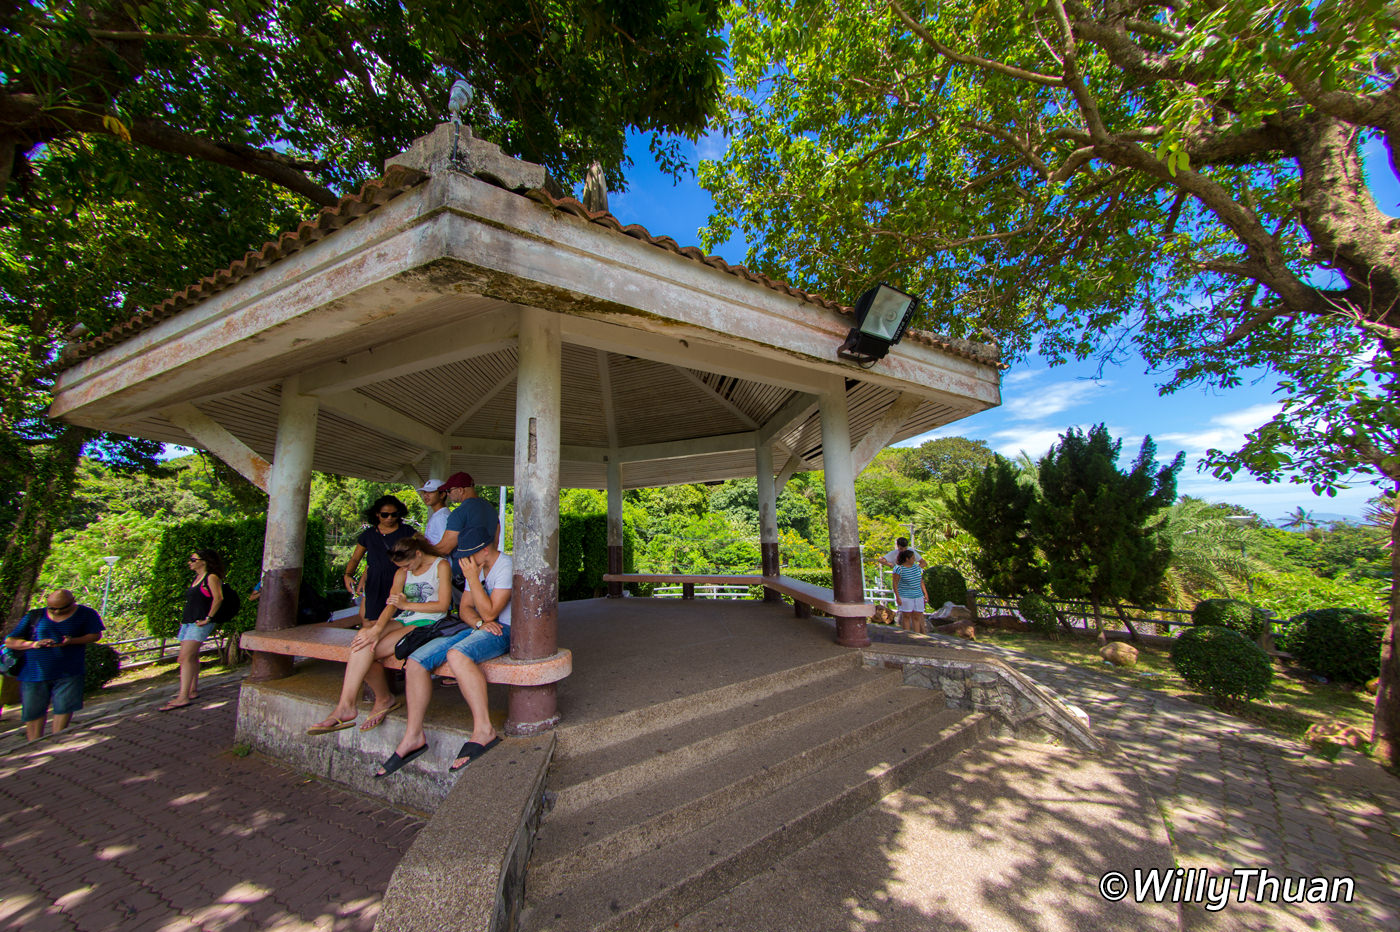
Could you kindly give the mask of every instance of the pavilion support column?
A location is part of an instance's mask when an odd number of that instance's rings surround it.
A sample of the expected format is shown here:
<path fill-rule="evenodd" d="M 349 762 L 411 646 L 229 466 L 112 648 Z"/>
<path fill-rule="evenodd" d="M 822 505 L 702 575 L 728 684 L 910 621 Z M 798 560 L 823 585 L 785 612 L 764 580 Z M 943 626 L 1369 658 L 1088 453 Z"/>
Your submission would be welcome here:
<path fill-rule="evenodd" d="M 760 440 L 755 449 L 758 503 L 760 519 L 761 571 L 763 576 L 777 576 L 781 574 L 781 563 L 776 511 L 776 490 L 772 449 L 768 442 Z M 764 601 L 773 602 L 781 601 L 781 595 L 775 590 L 764 587 Z"/>
<path fill-rule="evenodd" d="M 515 449 L 514 586 L 510 657 L 518 663 L 551 658 L 557 650 L 558 577 L 561 417 L 561 343 L 558 316 L 529 306 L 520 312 Z M 552 729 L 558 721 L 556 686 L 552 684 L 537 686 L 511 686 L 506 730 L 509 735 L 532 735 Z"/>
<path fill-rule="evenodd" d="M 429 456 L 429 479 L 444 480 L 448 477 L 448 453 L 445 451 L 434 451 Z"/>
<path fill-rule="evenodd" d="M 852 455 L 844 379 L 820 395 L 819 401 L 834 597 L 837 602 L 864 603 L 864 597 Z M 843 646 L 864 647 L 870 644 L 866 631 L 867 616 L 837 618 L 837 642 Z"/>
<path fill-rule="evenodd" d="M 317 398 L 300 394 L 297 376 L 293 375 L 283 381 L 277 434 L 269 480 L 269 499 L 262 566 L 261 589 L 255 628 L 262 633 L 295 626 L 306 538 L 306 528 L 319 404 Z M 249 677 L 253 682 L 276 679 L 291 675 L 293 657 L 253 651 Z"/>
<path fill-rule="evenodd" d="M 614 574 L 624 572 L 624 530 L 623 525 L 621 464 L 615 451 L 610 451 L 607 466 L 607 573 Z M 623 598 L 623 583 L 610 581 L 607 585 L 607 598 Z"/>

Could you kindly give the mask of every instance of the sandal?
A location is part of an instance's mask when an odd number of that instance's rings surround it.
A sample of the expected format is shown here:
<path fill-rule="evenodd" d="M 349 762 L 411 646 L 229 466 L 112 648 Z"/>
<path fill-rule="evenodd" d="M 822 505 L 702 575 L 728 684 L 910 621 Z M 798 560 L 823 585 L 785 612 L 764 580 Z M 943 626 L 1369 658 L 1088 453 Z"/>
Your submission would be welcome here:
<path fill-rule="evenodd" d="M 429 746 L 426 742 L 422 746 L 401 757 L 396 751 L 385 761 L 379 772 L 373 774 L 376 779 L 385 777 L 394 773 L 426 752 Z"/>
<path fill-rule="evenodd" d="M 449 772 L 456 772 L 464 768 L 501 742 L 501 738 L 497 736 L 484 745 L 474 741 L 468 741 L 461 746 L 457 760 L 463 760 L 461 764 L 455 763 L 449 767 Z"/>
<path fill-rule="evenodd" d="M 307 729 L 307 735 L 322 735 L 327 734 L 353 726 L 356 720 L 357 716 L 352 715 L 349 719 L 332 719 L 329 724 L 318 723 L 311 726 Z"/>
<path fill-rule="evenodd" d="M 402 703 L 396 699 L 387 707 L 377 712 L 373 712 L 360 726 L 360 731 L 369 731 L 374 729 L 383 724 L 389 714 L 400 707 Z"/>
<path fill-rule="evenodd" d="M 173 711 L 187 707 L 193 703 L 187 701 L 183 703 L 176 703 L 172 702 L 158 708 L 158 712 L 168 712 Z"/>

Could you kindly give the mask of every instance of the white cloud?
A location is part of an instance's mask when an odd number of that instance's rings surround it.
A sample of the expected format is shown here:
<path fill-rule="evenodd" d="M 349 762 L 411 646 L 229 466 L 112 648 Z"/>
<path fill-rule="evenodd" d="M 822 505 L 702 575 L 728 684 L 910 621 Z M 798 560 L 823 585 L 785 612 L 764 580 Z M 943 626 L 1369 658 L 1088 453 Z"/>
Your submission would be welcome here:
<path fill-rule="evenodd" d="M 1022 384 L 1030 381 L 1040 376 L 1042 372 L 1034 370 L 1023 370 L 1005 375 L 1002 380 L 1003 386 L 1010 386 Z"/>
<path fill-rule="evenodd" d="M 717 160 L 722 157 L 728 145 L 729 139 L 722 131 L 712 130 L 699 138 L 696 143 L 696 154 L 699 160 Z"/>
<path fill-rule="evenodd" d="M 1175 446 L 1185 451 L 1190 455 L 1201 455 L 1208 449 L 1235 450 L 1244 443 L 1245 434 L 1263 424 L 1278 412 L 1279 404 L 1260 404 L 1209 418 L 1209 426 L 1199 431 L 1187 433 L 1166 433 L 1153 436 L 1159 443 Z"/>
<path fill-rule="evenodd" d="M 1005 402 L 1003 408 L 1010 418 L 1020 421 L 1042 420 L 1083 404 L 1113 384 L 1109 381 L 1093 380 L 1070 380 L 1036 388 Z"/>
<path fill-rule="evenodd" d="M 1058 441 L 1067 428 L 1043 429 L 1009 430 L 997 431 L 990 436 L 989 443 L 993 450 L 1009 458 L 1014 458 L 1023 451 L 1035 459 L 1039 459 Z"/>

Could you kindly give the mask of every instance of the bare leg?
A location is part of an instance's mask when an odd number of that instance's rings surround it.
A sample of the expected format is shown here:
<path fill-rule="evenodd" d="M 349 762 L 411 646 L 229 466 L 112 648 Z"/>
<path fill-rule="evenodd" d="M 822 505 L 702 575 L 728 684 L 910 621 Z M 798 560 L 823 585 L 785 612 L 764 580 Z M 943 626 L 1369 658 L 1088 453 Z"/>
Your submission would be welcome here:
<path fill-rule="evenodd" d="M 405 626 L 393 624 L 375 645 L 352 651 L 347 662 L 341 692 L 336 706 L 330 716 L 320 724 L 325 725 L 351 720 L 357 716 L 362 687 L 367 683 L 375 694 L 374 709 L 379 710 L 389 707 L 393 700 L 384 671 L 378 660 L 391 654 L 393 646 L 408 630 Z"/>
<path fill-rule="evenodd" d="M 490 720 L 486 678 L 477 664 L 460 652 L 455 650 L 448 653 L 448 663 L 458 681 L 458 686 L 471 711 L 473 719 L 473 728 L 470 740 L 483 745 L 488 743 L 497 736 Z M 458 758 L 453 765 L 460 765 L 465 758 Z"/>
<path fill-rule="evenodd" d="M 921 612 L 914 612 L 912 616 L 911 630 L 917 633 L 924 633 L 926 629 L 925 615 Z"/>
<path fill-rule="evenodd" d="M 26 737 L 28 741 L 35 741 L 42 737 L 47 723 L 47 712 L 39 718 L 25 722 Z"/>
<path fill-rule="evenodd" d="M 423 726 L 432 691 L 431 673 L 415 661 L 409 660 L 404 667 L 406 691 L 406 729 L 404 735 L 395 750 L 401 757 L 423 746 L 427 742 Z"/>
<path fill-rule="evenodd" d="M 189 705 L 195 688 L 198 670 L 198 652 L 201 645 L 198 641 L 182 640 L 179 644 L 177 663 L 179 674 L 179 685 L 176 697 L 161 707 L 162 712 Z"/>
<path fill-rule="evenodd" d="M 56 734 L 63 731 L 69 726 L 72 717 L 72 713 L 64 714 L 59 714 L 55 713 L 53 717 L 53 733 Z"/>

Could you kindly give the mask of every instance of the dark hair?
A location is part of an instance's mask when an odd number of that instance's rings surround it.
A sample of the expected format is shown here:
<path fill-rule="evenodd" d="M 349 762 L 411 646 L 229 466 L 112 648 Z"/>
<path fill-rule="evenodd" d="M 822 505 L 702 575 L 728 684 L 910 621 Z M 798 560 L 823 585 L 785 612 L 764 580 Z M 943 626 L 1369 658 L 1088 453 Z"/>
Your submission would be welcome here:
<path fill-rule="evenodd" d="M 905 549 L 900 551 L 897 558 L 897 562 L 901 564 L 914 559 L 917 555 L 913 549 Z"/>
<path fill-rule="evenodd" d="M 908 538 L 900 537 L 896 539 L 896 546 L 902 550 L 909 547 L 909 542 Z"/>
<path fill-rule="evenodd" d="M 379 512 L 387 506 L 393 506 L 397 511 L 401 520 L 409 515 L 407 507 L 403 502 L 393 495 L 384 495 L 379 498 L 362 513 L 362 517 L 371 525 L 379 523 Z"/>
<path fill-rule="evenodd" d="M 406 559 L 414 552 L 435 557 L 439 555 L 433 545 L 421 533 L 416 533 L 399 539 L 390 546 L 388 554 L 392 562 Z"/>
<path fill-rule="evenodd" d="M 223 579 L 226 575 L 227 570 L 223 558 L 217 551 L 210 549 L 197 549 L 193 552 L 206 564 L 206 574 L 213 574 Z"/>

